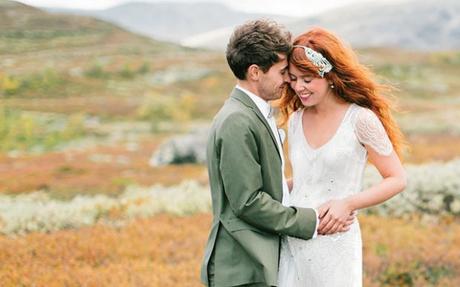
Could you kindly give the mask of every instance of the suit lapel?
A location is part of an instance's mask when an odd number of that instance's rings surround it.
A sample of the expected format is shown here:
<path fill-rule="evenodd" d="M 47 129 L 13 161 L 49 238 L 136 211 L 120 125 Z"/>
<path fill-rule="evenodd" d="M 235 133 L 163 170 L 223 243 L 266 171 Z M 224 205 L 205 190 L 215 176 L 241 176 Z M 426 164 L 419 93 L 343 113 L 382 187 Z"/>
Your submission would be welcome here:
<path fill-rule="evenodd" d="M 278 152 L 279 157 L 280 155 L 280 151 L 275 137 L 269 124 L 259 109 L 256 105 L 251 99 L 250 97 L 240 90 L 236 88 L 232 91 L 230 97 L 235 99 L 239 101 L 249 108 L 256 114 L 259 119 L 265 126 L 268 131 L 273 142 Z"/>

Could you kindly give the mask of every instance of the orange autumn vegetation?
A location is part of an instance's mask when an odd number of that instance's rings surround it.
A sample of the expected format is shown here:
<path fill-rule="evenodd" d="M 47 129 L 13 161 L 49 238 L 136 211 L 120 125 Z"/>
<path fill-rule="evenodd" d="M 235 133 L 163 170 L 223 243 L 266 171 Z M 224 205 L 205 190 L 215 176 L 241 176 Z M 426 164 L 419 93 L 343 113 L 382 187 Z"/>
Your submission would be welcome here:
<path fill-rule="evenodd" d="M 460 286 L 460 222 L 449 218 L 434 220 L 430 223 L 421 223 L 420 218 L 415 217 L 407 220 L 369 216 L 360 216 L 360 222 L 362 229 L 364 251 L 364 286 Z"/>
<path fill-rule="evenodd" d="M 0 237 L 0 285 L 5 287 L 14 286 L 119 286 L 199 286 L 197 276 L 199 269 L 199 263 L 209 224 L 209 215 L 199 215 L 181 218 L 167 215 L 161 215 L 152 219 L 146 220 L 138 220 L 127 226 L 120 229 L 99 225 L 89 228 L 56 232 L 51 234 L 30 234 L 24 237 L 14 238 Z"/>
<path fill-rule="evenodd" d="M 411 135 L 407 138 L 410 144 L 408 154 L 404 157 L 404 161 L 408 163 L 419 164 L 429 161 L 448 161 L 460 156 L 460 136 L 447 135 Z"/>
<path fill-rule="evenodd" d="M 135 184 L 145 186 L 160 184 L 167 186 L 174 185 L 184 180 L 192 179 L 207 183 L 207 173 L 204 166 L 192 165 L 173 165 L 162 167 L 151 167 L 148 163 L 149 159 L 153 152 L 165 140 L 165 137 L 146 138 L 139 141 L 137 150 L 131 151 L 126 148 L 126 142 L 111 146 L 98 146 L 82 150 L 74 150 L 62 152 L 51 152 L 40 155 L 25 155 L 18 158 L 13 158 L 0 154 L 0 193 L 6 192 L 12 194 L 17 194 L 42 189 L 60 198 L 66 198 L 81 194 L 110 194 L 115 195 L 124 191 L 126 186 Z M 110 161 L 95 162 L 92 158 L 98 156 L 109 157 Z M 127 162 L 118 162 L 120 158 Z"/>
<path fill-rule="evenodd" d="M 31 234 L 16 238 L 0 237 L 0 286 L 157 286 L 161 287 L 178 286 L 202 286 L 199 282 L 199 268 L 211 218 L 210 214 L 201 214 L 188 217 L 178 217 L 170 215 L 160 215 L 150 219 L 137 220 L 126 226 L 119 228 L 100 225 L 82 229 L 61 231 L 49 234 Z M 452 220 L 444 220 L 437 223 L 421 223 L 415 219 L 410 221 L 367 216 L 361 216 L 360 220 L 363 232 L 364 250 L 364 286 L 460 286 L 460 222 Z"/>

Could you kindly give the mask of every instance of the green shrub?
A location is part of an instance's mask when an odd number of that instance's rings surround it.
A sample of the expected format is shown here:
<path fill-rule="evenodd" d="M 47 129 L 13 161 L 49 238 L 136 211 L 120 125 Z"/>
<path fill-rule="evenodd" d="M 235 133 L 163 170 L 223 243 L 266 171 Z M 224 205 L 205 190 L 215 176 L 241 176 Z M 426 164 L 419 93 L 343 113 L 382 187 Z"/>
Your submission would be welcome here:
<path fill-rule="evenodd" d="M 141 120 L 148 120 L 151 124 L 151 128 L 152 132 L 157 132 L 161 130 L 160 126 L 163 123 L 184 123 L 190 120 L 195 109 L 196 101 L 193 95 L 186 93 L 181 94 L 177 97 L 171 95 L 167 96 L 151 93 L 145 97 L 144 102 L 138 110 L 138 115 Z"/>
<path fill-rule="evenodd" d="M 108 77 L 110 76 L 108 72 L 104 71 L 101 65 L 94 65 L 89 69 L 84 72 L 85 76 L 89 78 L 102 79 L 110 78 Z"/>
<path fill-rule="evenodd" d="M 21 81 L 15 77 L 13 76 L 8 75 L 0 74 L 0 95 L 2 94 L 8 96 L 14 95 L 17 94 L 20 89 L 21 85 Z"/>
<path fill-rule="evenodd" d="M 84 120 L 84 115 L 79 114 L 71 115 L 68 117 L 42 114 L 26 112 L 11 109 L 0 106 L 0 152 L 6 152 L 14 150 L 26 151 L 37 150 L 51 150 L 68 141 L 81 137 L 85 135 Z"/>

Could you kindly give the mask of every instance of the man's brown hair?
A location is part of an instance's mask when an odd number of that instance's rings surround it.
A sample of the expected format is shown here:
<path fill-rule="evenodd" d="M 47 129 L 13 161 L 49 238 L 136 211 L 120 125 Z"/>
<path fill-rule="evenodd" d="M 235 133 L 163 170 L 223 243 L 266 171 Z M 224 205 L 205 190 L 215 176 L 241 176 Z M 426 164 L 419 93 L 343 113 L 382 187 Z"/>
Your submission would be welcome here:
<path fill-rule="evenodd" d="M 258 65 L 264 73 L 268 71 L 272 65 L 279 61 L 278 53 L 288 55 L 292 47 L 291 40 L 291 34 L 282 26 L 274 21 L 266 19 L 249 21 L 242 25 L 237 27 L 230 38 L 226 51 L 226 55 L 227 61 L 232 71 L 237 78 L 242 80 L 246 79 L 246 75 L 248 67 L 253 64 Z"/>

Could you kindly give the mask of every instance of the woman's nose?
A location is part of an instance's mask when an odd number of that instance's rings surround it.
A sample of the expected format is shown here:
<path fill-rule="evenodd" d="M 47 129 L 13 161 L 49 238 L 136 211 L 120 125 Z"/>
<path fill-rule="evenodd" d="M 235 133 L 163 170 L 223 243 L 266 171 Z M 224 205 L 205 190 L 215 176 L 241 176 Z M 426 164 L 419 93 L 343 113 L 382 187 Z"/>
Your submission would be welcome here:
<path fill-rule="evenodd" d="M 295 81 L 294 86 L 294 90 L 297 92 L 302 90 L 303 88 L 302 83 L 299 81 Z"/>

